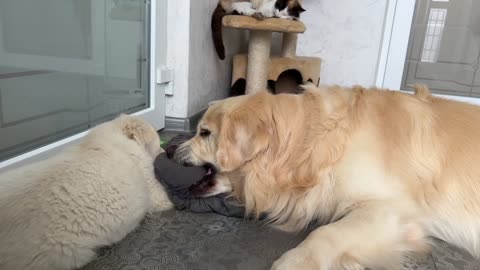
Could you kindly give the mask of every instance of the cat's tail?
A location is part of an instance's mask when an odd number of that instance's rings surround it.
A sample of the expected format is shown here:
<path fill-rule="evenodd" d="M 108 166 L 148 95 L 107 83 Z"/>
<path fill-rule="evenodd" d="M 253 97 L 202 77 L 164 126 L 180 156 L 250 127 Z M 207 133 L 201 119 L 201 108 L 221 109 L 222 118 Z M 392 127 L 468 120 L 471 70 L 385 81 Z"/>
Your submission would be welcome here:
<path fill-rule="evenodd" d="M 220 1 L 212 14 L 211 25 L 213 41 L 216 51 L 218 55 L 221 60 L 225 59 L 225 48 L 223 43 L 222 22 L 223 17 L 227 14 L 226 10 L 224 8 L 221 3 Z"/>

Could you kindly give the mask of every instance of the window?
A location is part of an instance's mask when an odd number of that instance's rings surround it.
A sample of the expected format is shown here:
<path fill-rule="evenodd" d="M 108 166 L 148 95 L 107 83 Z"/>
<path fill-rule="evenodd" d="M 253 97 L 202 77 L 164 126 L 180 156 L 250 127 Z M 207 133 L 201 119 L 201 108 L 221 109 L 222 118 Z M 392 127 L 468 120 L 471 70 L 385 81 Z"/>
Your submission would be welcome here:
<path fill-rule="evenodd" d="M 480 95 L 480 75 L 479 71 L 480 45 L 480 2 L 468 0 L 420 0 L 416 1 L 408 0 L 397 0 L 391 2 L 390 14 L 387 14 L 387 21 L 384 41 L 388 46 L 384 44 L 385 52 L 379 70 L 379 77 L 377 83 L 387 88 L 407 90 L 415 83 L 427 84 L 433 93 L 456 99 L 478 103 Z"/>
<path fill-rule="evenodd" d="M 429 16 L 423 44 L 423 48 L 421 54 L 421 62 L 428 62 L 433 63 L 438 61 L 438 55 L 440 47 L 442 34 L 444 28 L 447 11 L 447 9 L 433 8 L 429 10 Z"/>
<path fill-rule="evenodd" d="M 110 119 L 121 113 L 134 113 L 150 120 L 157 128 L 162 128 L 164 117 L 164 98 L 162 85 L 155 85 L 155 67 L 166 63 L 157 62 L 166 59 L 166 20 L 157 21 L 156 17 L 167 18 L 167 1 L 156 1 L 130 0 L 4 0 L 0 2 L 0 168 L 18 156 L 87 130 L 92 126 Z"/>

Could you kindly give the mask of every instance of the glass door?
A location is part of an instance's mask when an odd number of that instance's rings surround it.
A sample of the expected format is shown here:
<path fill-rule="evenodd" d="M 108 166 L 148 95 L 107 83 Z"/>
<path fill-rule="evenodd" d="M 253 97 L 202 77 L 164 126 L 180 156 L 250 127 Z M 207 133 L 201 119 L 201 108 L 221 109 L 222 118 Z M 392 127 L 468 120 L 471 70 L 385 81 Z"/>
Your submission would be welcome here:
<path fill-rule="evenodd" d="M 27 153 L 84 131 L 97 124 L 110 119 L 121 113 L 137 114 L 147 119 L 159 129 L 163 127 L 165 116 L 163 86 L 155 84 L 155 67 L 164 63 L 166 56 L 166 46 L 157 42 L 166 42 L 166 21 L 161 19 L 167 16 L 157 12 L 166 12 L 166 1 L 152 2 L 141 0 L 1 0 L 0 4 L 0 167 Z"/>
<path fill-rule="evenodd" d="M 392 32 L 392 38 L 400 42 L 390 42 L 389 56 L 393 56 L 387 62 L 387 67 L 383 86 L 396 89 L 409 89 L 414 83 L 427 84 L 433 93 L 455 99 L 477 103 L 480 103 L 480 74 L 479 70 L 480 52 L 480 2 L 475 0 L 435 0 L 401 1 L 397 0 Z M 398 56 L 400 51 L 404 51 L 403 55 Z"/>

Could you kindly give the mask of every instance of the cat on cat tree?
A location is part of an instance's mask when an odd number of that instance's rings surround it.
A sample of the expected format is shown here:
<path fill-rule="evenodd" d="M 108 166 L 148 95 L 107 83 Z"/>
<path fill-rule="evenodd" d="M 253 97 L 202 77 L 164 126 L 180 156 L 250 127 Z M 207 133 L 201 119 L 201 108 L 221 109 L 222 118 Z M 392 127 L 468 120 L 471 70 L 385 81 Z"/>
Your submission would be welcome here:
<path fill-rule="evenodd" d="M 216 51 L 220 59 L 225 59 L 225 50 L 222 35 L 222 28 L 229 28 L 246 30 L 250 31 L 247 54 L 238 54 L 233 56 L 232 81 L 230 95 L 250 94 L 255 92 L 267 90 L 275 94 L 284 93 L 298 94 L 302 91 L 300 85 L 308 81 L 318 85 L 320 78 L 321 59 L 317 57 L 304 57 L 296 55 L 297 35 L 303 33 L 306 29 L 304 24 L 298 20 L 301 13 L 305 11 L 301 5 L 301 0 L 254 0 L 248 1 L 220 0 L 212 16 L 212 35 Z M 271 55 L 272 32 L 282 33 L 283 38 L 280 55 Z"/>
<path fill-rule="evenodd" d="M 215 48 L 220 59 L 225 59 L 225 50 L 223 42 L 222 27 L 222 20 L 225 15 L 242 15 L 251 16 L 261 20 L 268 18 L 278 18 L 295 20 L 299 19 L 301 13 L 305 11 L 301 5 L 299 0 L 253 0 L 249 1 L 241 0 L 220 0 L 212 16 L 211 26 L 213 39 Z"/>

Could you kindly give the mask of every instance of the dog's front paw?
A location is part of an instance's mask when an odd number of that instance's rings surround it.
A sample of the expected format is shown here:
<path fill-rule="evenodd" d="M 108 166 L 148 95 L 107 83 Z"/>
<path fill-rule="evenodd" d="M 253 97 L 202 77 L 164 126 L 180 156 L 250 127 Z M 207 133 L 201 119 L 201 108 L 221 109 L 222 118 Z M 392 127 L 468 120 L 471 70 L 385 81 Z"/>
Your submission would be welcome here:
<path fill-rule="evenodd" d="M 288 251 L 284 254 L 276 261 L 274 263 L 271 270 L 316 270 L 321 269 L 319 264 L 315 261 L 312 255 L 310 249 L 306 248 L 297 247 Z"/>

